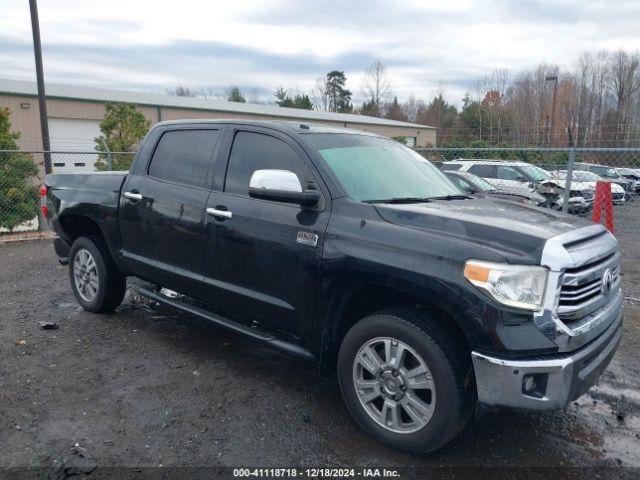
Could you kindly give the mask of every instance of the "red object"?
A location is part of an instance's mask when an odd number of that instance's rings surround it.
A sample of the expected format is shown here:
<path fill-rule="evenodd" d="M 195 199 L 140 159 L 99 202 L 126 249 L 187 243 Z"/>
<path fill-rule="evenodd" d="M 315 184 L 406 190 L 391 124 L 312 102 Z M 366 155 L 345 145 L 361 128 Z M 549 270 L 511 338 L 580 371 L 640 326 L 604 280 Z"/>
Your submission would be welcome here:
<path fill-rule="evenodd" d="M 612 233 L 614 233 L 613 204 L 612 200 L 611 185 L 609 182 L 598 181 L 596 184 L 595 195 L 592 217 L 592 220 L 597 223 L 601 223 L 602 211 L 604 207 L 605 215 L 605 224 L 607 229 Z"/>
<path fill-rule="evenodd" d="M 48 209 L 46 203 L 47 188 L 44 184 L 40 189 L 41 201 L 41 208 L 43 216 L 47 217 Z"/>

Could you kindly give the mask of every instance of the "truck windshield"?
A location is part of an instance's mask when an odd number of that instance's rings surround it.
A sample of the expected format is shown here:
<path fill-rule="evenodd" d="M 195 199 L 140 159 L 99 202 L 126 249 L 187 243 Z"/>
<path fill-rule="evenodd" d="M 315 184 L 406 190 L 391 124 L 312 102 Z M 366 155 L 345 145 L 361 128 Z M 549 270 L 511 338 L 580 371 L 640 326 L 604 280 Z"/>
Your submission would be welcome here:
<path fill-rule="evenodd" d="M 412 202 L 427 201 L 433 198 L 457 198 L 463 194 L 443 173 L 417 153 L 396 141 L 367 135 L 324 133 L 309 133 L 304 136 L 317 150 L 336 176 L 348 196 L 353 200 L 366 202 L 403 201 Z"/>

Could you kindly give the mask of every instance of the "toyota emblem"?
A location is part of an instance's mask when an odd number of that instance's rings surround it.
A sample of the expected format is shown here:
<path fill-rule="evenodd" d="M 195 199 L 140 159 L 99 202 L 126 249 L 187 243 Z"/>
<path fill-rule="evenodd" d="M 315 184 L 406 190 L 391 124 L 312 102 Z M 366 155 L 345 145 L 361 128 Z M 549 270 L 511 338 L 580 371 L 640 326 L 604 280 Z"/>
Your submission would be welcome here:
<path fill-rule="evenodd" d="M 614 280 L 613 273 L 611 269 L 606 269 L 603 274 L 601 282 L 601 290 L 602 294 L 606 295 L 610 294 L 613 286 Z"/>

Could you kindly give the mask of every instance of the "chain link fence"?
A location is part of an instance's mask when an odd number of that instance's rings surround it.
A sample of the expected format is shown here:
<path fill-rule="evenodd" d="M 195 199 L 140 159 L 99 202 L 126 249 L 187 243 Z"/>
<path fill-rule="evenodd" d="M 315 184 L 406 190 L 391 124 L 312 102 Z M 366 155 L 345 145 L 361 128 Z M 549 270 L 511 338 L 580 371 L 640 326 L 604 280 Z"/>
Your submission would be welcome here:
<path fill-rule="evenodd" d="M 46 229 L 47 225 L 40 216 L 40 187 L 44 184 L 45 166 L 45 160 L 50 158 L 52 173 L 90 173 L 98 171 L 115 169 L 126 170 L 133 159 L 135 152 L 112 152 L 105 154 L 94 151 L 51 151 L 47 152 L 40 150 L 0 150 L 0 235 L 4 234 Z"/>
<path fill-rule="evenodd" d="M 640 185 L 640 148 L 415 148 L 417 152 L 440 168 L 464 191 L 478 195 L 506 198 L 591 218 L 595 209 L 602 208 L 601 197 L 607 200 L 610 191 L 613 208 L 602 215 L 602 221 L 616 215 L 616 210 L 635 203 L 638 207 L 638 227 L 640 229 Z M 127 170 L 136 152 L 56 151 L 47 152 L 32 150 L 10 151 L 0 149 L 0 234 L 5 233 L 46 228 L 45 223 L 39 221 L 39 188 L 44 182 L 45 158 L 50 157 L 52 173 L 88 173 L 107 170 Z M 599 191 L 598 182 L 607 184 L 604 193 Z M 610 205 L 606 200 L 604 206 Z"/>
<path fill-rule="evenodd" d="M 466 192 L 493 197 L 505 198 L 595 219 L 612 226 L 616 208 L 635 202 L 640 192 L 640 148 L 417 148 L 418 152 L 445 172 L 453 182 Z M 632 215 L 640 221 L 640 214 Z"/>

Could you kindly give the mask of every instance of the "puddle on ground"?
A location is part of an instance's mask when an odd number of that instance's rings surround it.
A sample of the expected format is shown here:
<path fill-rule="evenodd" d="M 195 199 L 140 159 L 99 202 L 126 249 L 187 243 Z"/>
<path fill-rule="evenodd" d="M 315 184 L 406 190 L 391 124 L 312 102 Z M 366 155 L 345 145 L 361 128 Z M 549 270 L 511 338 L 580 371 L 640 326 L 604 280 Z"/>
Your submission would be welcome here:
<path fill-rule="evenodd" d="M 638 393 L 626 388 L 620 389 L 613 387 L 604 380 L 576 401 L 577 407 L 572 413 L 589 426 L 594 436 L 593 438 L 583 438 L 607 457 L 626 466 L 640 466 L 640 423 L 639 406 L 635 401 L 638 397 Z M 629 401 L 631 396 L 634 401 Z"/>

